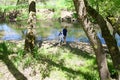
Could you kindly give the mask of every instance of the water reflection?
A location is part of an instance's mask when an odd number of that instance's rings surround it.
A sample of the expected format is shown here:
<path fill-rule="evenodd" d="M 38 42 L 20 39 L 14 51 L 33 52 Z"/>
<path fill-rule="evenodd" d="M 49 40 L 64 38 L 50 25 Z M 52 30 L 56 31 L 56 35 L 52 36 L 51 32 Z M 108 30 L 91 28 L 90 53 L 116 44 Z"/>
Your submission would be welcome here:
<path fill-rule="evenodd" d="M 100 32 L 98 32 L 97 35 L 100 40 L 102 44 L 105 44 L 105 41 Z"/>
<path fill-rule="evenodd" d="M 0 39 L 3 40 L 18 40 L 22 39 L 21 35 L 19 34 L 13 29 L 6 24 L 0 24 L 0 33 L 4 35 L 0 36 Z"/>

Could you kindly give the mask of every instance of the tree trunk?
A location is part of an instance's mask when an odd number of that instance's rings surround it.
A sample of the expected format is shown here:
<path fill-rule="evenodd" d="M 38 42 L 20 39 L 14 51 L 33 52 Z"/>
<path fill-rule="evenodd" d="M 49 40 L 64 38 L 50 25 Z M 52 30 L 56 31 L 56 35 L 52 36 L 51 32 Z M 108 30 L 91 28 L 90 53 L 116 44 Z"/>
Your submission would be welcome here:
<path fill-rule="evenodd" d="M 118 73 L 120 73 L 120 52 L 118 48 L 117 43 L 114 37 L 111 35 L 106 23 L 106 22 L 102 16 L 95 10 L 91 7 L 89 5 L 86 0 L 84 0 L 85 2 L 85 4 L 87 11 L 93 18 L 97 20 L 97 22 L 101 29 L 103 38 L 105 39 L 105 41 L 110 53 L 114 66 L 118 72 Z M 119 74 L 118 79 L 119 80 L 120 80 L 120 76 L 119 78 L 120 75 L 120 74 Z"/>
<path fill-rule="evenodd" d="M 97 62 L 100 78 L 102 80 L 106 80 L 110 79 L 110 76 L 109 71 L 107 66 L 106 55 L 103 50 L 102 44 L 101 43 L 97 36 L 97 35 L 93 27 L 91 22 L 89 21 L 87 17 L 88 17 L 87 14 L 86 7 L 84 1 L 85 0 L 73 0 L 74 2 L 75 8 L 77 13 L 79 17 L 78 18 L 82 24 L 84 30 L 86 34 L 89 39 L 92 46 L 95 52 Z"/>
<path fill-rule="evenodd" d="M 33 0 L 31 2 L 30 0 L 29 9 L 29 17 L 28 22 L 29 26 L 28 26 L 26 35 L 25 40 L 25 46 L 24 47 L 25 51 L 31 51 L 32 52 L 34 48 L 35 44 L 35 34 L 36 30 L 35 32 L 36 18 L 36 14 L 35 1 Z"/>
<path fill-rule="evenodd" d="M 112 60 L 114 65 L 117 70 L 120 70 L 120 52 L 118 48 L 117 43 L 114 37 L 111 35 L 109 30 L 108 29 L 106 22 L 102 16 L 91 7 L 90 7 L 87 2 L 86 0 L 86 5 L 88 13 L 95 19 L 97 20 L 97 22 L 101 29 L 103 38 L 104 38 L 109 50 Z"/>
<path fill-rule="evenodd" d="M 33 0 L 29 2 L 29 12 L 32 11 L 32 12 L 36 12 L 36 4 L 34 0 Z"/>
<path fill-rule="evenodd" d="M 17 0 L 17 5 L 19 5 L 19 0 Z"/>

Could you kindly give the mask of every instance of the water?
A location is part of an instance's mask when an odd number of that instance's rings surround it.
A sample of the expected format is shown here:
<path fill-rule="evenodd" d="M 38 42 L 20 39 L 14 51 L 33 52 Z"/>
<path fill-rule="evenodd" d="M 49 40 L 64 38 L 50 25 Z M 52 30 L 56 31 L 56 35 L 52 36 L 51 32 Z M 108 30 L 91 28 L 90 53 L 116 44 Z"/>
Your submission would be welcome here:
<path fill-rule="evenodd" d="M 69 28 L 68 31 L 66 41 L 68 42 L 72 42 L 76 41 L 81 42 L 89 42 L 89 41 L 82 29 L 74 28 Z M 60 31 L 58 29 L 55 29 L 51 30 L 50 34 L 47 38 L 48 40 L 52 40 L 57 38 L 59 34 Z M 75 35 L 77 34 L 82 34 L 80 35 Z"/>
<path fill-rule="evenodd" d="M 0 31 L 2 36 L 0 36 L 0 39 L 3 40 L 18 40 L 22 39 L 21 35 L 19 34 L 13 29 L 6 24 L 0 24 Z"/>
<path fill-rule="evenodd" d="M 38 26 L 37 29 L 37 39 L 42 40 L 53 40 L 58 39 L 58 35 L 60 31 L 61 31 L 63 27 L 60 26 L 63 26 L 59 23 L 55 23 L 51 24 L 51 22 L 47 24 L 46 24 L 42 22 L 42 25 L 41 23 L 36 26 Z M 20 27 L 18 28 L 17 28 L 18 26 L 19 25 L 11 24 L 3 23 L 5 24 L 0 24 L 0 40 L 20 40 L 24 39 L 24 34 L 22 34 L 26 31 L 25 27 L 21 29 Z M 67 28 L 68 30 L 68 32 L 66 40 L 68 42 L 75 42 L 73 41 L 81 42 L 85 42 L 89 43 L 89 41 L 84 32 L 82 28 L 78 27 L 80 28 L 77 27 L 78 25 L 77 26 L 73 25 L 72 26 L 68 25 L 71 26 Z M 97 34 L 102 44 L 105 44 L 105 42 L 101 34 L 98 32 Z M 120 36 L 116 34 L 116 36 L 115 36 L 117 41 L 117 45 L 120 46 Z M 16 25 L 17 27 L 15 27 Z"/>

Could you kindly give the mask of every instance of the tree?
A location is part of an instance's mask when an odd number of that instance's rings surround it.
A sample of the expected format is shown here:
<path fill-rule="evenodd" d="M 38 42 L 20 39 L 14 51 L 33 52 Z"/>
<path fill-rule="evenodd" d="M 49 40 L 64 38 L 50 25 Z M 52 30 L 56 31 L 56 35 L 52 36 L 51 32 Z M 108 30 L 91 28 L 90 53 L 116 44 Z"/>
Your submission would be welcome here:
<path fill-rule="evenodd" d="M 36 12 L 36 7 L 35 3 L 36 5 L 35 1 L 31 1 L 29 5 L 29 14 L 32 10 L 32 12 Z"/>
<path fill-rule="evenodd" d="M 114 37 L 111 35 L 109 30 L 105 19 L 94 9 L 90 6 L 89 5 L 87 1 L 85 0 L 84 0 L 87 12 L 91 15 L 93 19 L 96 19 L 97 23 L 100 27 L 102 32 L 102 35 L 105 40 L 107 46 L 109 50 L 109 52 L 111 56 L 113 63 L 114 66 L 118 73 L 117 79 L 119 80 L 120 78 L 120 52 L 118 48 L 117 43 Z"/>
<path fill-rule="evenodd" d="M 28 26 L 25 40 L 25 46 L 24 47 L 25 51 L 31 51 L 32 52 L 35 46 L 35 32 L 36 18 L 36 9 L 35 2 L 36 1 L 32 0 L 29 2 L 29 17 L 28 22 L 29 26 Z"/>
<path fill-rule="evenodd" d="M 102 80 L 106 80 L 110 79 L 110 76 L 109 71 L 107 66 L 106 55 L 103 50 L 102 44 L 101 44 L 99 39 L 98 38 L 94 29 L 93 25 L 88 18 L 88 16 L 86 8 L 84 1 L 85 0 L 73 0 L 74 2 L 75 8 L 78 15 L 78 18 L 79 20 L 82 24 L 84 30 L 86 34 L 89 39 L 92 46 L 95 52 L 97 62 L 100 78 Z"/>

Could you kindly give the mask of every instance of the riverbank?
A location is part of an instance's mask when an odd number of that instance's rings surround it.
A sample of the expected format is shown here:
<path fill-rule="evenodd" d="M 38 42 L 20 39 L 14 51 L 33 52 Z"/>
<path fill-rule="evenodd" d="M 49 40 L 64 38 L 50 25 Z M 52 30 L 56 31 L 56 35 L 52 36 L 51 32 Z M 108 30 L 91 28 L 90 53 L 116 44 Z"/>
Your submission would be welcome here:
<path fill-rule="evenodd" d="M 42 48 L 56 47 L 63 47 L 61 46 L 66 47 L 64 46 L 69 47 L 72 49 L 79 49 L 81 51 L 94 54 L 94 52 L 92 46 L 91 47 L 90 43 L 82 42 L 75 41 L 77 42 L 73 41 L 75 42 L 68 42 L 65 44 L 61 44 L 61 45 L 56 41 L 58 40 L 45 40 L 43 41 L 39 40 L 36 42 L 36 46 L 39 48 L 43 47 Z M 0 43 L 4 42 L 11 43 L 17 46 L 15 47 L 18 48 L 25 49 L 23 48 L 24 44 L 24 40 L 7 40 L 9 41 L 0 40 Z M 107 51 L 108 53 L 107 47 L 104 43 L 103 46 L 103 47 L 107 54 Z"/>
<path fill-rule="evenodd" d="M 59 45 L 59 43 L 55 40 L 45 40 L 43 41 L 39 40 L 38 42 L 37 40 L 36 46 L 40 48 L 42 47 L 46 48 L 51 47 L 58 47 L 67 46 L 75 49 L 76 48 L 80 50 L 81 51 L 89 53 L 94 53 L 94 52 L 91 45 L 89 43 L 83 42 L 66 42 L 68 43 L 61 45 L 63 44 Z M 23 49 L 24 44 L 24 40 L 10 40 L 4 42 L 8 42 L 15 44 L 17 49 L 18 46 L 18 48 L 22 48 Z M 3 42 L 5 41 L 3 41 L 1 39 L 0 43 Z"/>

